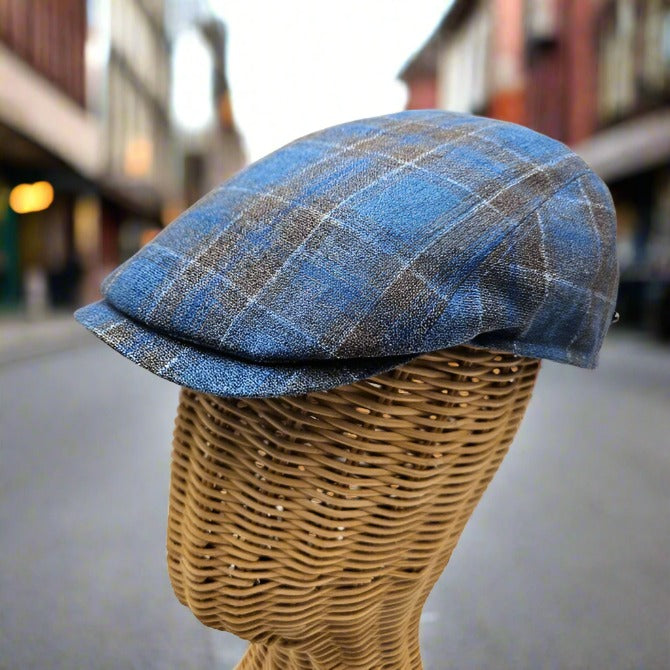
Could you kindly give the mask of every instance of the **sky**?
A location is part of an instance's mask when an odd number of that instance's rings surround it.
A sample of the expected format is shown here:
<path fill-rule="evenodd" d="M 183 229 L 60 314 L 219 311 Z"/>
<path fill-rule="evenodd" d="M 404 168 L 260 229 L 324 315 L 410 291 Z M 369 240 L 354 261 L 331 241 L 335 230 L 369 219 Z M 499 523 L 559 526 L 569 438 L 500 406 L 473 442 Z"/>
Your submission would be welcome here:
<path fill-rule="evenodd" d="M 211 5 L 228 27 L 227 64 L 235 118 L 244 137 L 249 160 L 253 161 L 294 139 L 315 130 L 354 119 L 394 112 L 403 109 L 406 99 L 405 86 L 397 80 L 398 72 L 409 58 L 428 38 L 451 3 L 447 0 L 211 0 Z"/>

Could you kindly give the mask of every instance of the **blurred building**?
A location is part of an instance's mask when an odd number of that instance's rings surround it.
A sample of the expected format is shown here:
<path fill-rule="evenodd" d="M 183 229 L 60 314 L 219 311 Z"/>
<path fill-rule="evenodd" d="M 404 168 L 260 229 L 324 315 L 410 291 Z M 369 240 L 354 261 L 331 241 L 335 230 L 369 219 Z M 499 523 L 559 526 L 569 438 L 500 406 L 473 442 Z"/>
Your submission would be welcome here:
<path fill-rule="evenodd" d="M 480 114 L 524 124 L 571 145 L 609 184 L 617 209 L 621 283 L 619 306 L 624 323 L 650 328 L 664 337 L 670 337 L 670 2 L 666 0 L 455 0 L 426 44 L 408 62 L 399 75 L 409 88 L 408 108 L 434 107 Z"/>
<path fill-rule="evenodd" d="M 169 125 L 169 77 L 170 49 L 162 25 L 162 0 L 61 0 L 57 3 L 37 0 L 0 0 L 0 129 L 3 151 L 0 157 L 0 213 L 2 246 L 0 299 L 5 306 L 25 304 L 29 309 L 70 306 L 95 297 L 101 276 L 144 242 L 147 232 L 159 229 L 163 204 L 180 192 L 179 162 Z M 35 195 L 45 183 L 51 196 L 34 203 Z"/>
<path fill-rule="evenodd" d="M 523 6 L 522 0 L 455 0 L 434 33 L 403 69 L 399 76 L 407 84 L 409 92 L 408 108 L 422 108 L 424 102 L 434 101 L 434 107 L 491 116 L 520 123 L 525 121 Z"/>
<path fill-rule="evenodd" d="M 100 281 L 113 268 L 144 244 L 191 201 L 243 165 L 242 145 L 233 120 L 224 63 L 225 32 L 222 24 L 213 21 L 208 3 L 198 0 L 58 0 L 0 0 L 0 215 L 0 307 L 25 307 L 38 312 L 51 307 L 68 307 L 97 298 Z M 202 103 L 217 121 L 200 134 L 197 148 L 175 123 L 171 93 L 174 44 L 179 32 L 195 25 L 212 55 L 205 77 L 211 80 L 214 93 Z"/>
<path fill-rule="evenodd" d="M 236 126 L 233 112 L 230 88 L 227 80 L 225 55 L 226 51 L 226 33 L 224 24 L 218 20 L 211 18 L 201 22 L 197 26 L 210 50 L 213 64 L 212 73 L 212 102 L 214 110 L 214 120 L 195 149 L 188 154 L 187 159 L 199 166 L 192 175 L 199 178 L 186 181 L 186 197 L 189 204 L 220 184 L 244 166 L 246 159 L 241 136 Z"/>
<path fill-rule="evenodd" d="M 187 205 L 191 205 L 203 195 L 226 180 L 245 165 L 246 159 L 242 138 L 235 124 L 230 91 L 226 71 L 226 49 L 227 39 L 225 25 L 212 15 L 207 0 L 168 0 L 169 24 L 176 43 L 174 64 L 176 101 L 175 108 L 184 153 L 184 198 Z M 192 114 L 197 110 L 206 108 L 212 112 L 206 115 Z M 206 79 L 198 81 L 196 70 L 205 74 Z M 185 96 L 191 103 L 186 106 L 182 105 Z M 196 105 L 192 104 L 195 99 L 201 101 Z"/>
<path fill-rule="evenodd" d="M 89 223 L 92 242 L 87 250 L 81 249 L 84 262 L 89 270 L 83 289 L 82 301 L 94 298 L 101 278 L 121 261 L 128 257 L 160 230 L 164 211 L 179 205 L 182 175 L 179 146 L 175 139 L 170 118 L 170 80 L 171 46 L 164 22 L 165 0 L 87 0 L 88 26 L 86 49 L 87 106 L 97 117 L 101 127 L 100 163 L 97 176 L 97 193 L 85 210 L 92 215 Z"/>
<path fill-rule="evenodd" d="M 0 187 L 0 306 L 14 306 L 25 298 L 35 310 L 50 304 L 59 305 L 73 302 L 72 290 L 82 270 L 76 255 L 72 221 L 76 200 L 92 188 L 91 180 L 98 171 L 101 135 L 98 120 L 85 109 L 85 72 L 86 8 L 84 0 L 64 0 L 58 4 L 28 0 L 0 0 Z"/>
<path fill-rule="evenodd" d="M 617 208 L 619 257 L 621 269 L 620 312 L 629 321 L 649 328 L 670 340 L 670 2 L 666 0 L 638 0 L 634 2 L 609 0 L 601 3 L 593 18 L 595 84 L 591 103 L 594 111 L 592 131 L 587 139 L 581 138 L 575 148 L 609 184 Z"/>

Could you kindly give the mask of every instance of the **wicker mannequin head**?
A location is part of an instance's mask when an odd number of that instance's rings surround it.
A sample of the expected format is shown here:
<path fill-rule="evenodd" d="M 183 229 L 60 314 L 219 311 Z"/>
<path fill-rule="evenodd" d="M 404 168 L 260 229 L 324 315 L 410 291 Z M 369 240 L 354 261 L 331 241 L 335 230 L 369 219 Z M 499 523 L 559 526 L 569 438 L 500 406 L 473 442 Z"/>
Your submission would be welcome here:
<path fill-rule="evenodd" d="M 169 573 L 177 597 L 206 625 L 229 631 L 253 642 L 238 668 L 421 668 L 417 628 L 423 603 L 446 564 L 466 522 L 506 452 L 527 406 L 539 366 L 537 360 L 463 347 L 421 356 L 411 363 L 369 380 L 305 396 L 242 400 L 219 398 L 183 389 L 175 430 L 168 538 Z"/>

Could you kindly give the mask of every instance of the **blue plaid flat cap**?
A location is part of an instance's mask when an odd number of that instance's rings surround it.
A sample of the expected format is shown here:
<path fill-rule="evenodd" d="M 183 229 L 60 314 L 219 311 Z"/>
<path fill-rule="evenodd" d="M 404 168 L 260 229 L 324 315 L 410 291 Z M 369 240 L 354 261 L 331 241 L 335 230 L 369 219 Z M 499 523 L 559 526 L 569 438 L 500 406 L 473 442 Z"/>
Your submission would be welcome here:
<path fill-rule="evenodd" d="M 103 281 L 103 300 L 78 310 L 76 318 L 106 343 L 139 365 L 180 385 L 220 396 L 280 396 L 333 388 L 389 370 L 421 354 L 465 343 L 592 368 L 614 312 L 618 273 L 615 250 L 616 222 L 610 193 L 594 172 L 565 145 L 518 125 L 462 114 L 430 110 L 405 112 L 346 123 L 305 136 L 254 163 L 205 196 Z"/>

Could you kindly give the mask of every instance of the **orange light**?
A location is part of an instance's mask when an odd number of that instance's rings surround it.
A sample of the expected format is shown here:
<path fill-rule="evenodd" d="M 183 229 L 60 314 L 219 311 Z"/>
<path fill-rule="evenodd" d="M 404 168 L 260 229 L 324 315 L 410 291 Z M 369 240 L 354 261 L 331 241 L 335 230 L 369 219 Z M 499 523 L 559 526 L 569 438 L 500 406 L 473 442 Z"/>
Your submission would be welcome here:
<path fill-rule="evenodd" d="M 125 148 L 124 161 L 124 171 L 128 176 L 137 178 L 147 176 L 151 171 L 153 159 L 153 146 L 150 140 L 142 137 L 138 137 L 128 142 Z"/>
<path fill-rule="evenodd" d="M 161 213 L 161 222 L 163 226 L 166 226 L 179 216 L 186 208 L 183 202 L 177 199 L 174 199 L 167 202 L 163 207 Z"/>
<path fill-rule="evenodd" d="M 48 182 L 44 181 L 40 181 L 32 184 L 19 184 L 11 190 L 9 197 L 9 205 L 16 213 L 21 214 L 40 211 L 47 209 L 52 204 L 54 197 L 54 191 L 52 185 Z"/>
<path fill-rule="evenodd" d="M 75 201 L 73 211 L 73 228 L 74 246 L 80 259 L 87 259 L 96 260 L 101 250 L 101 209 L 100 202 L 96 196 L 92 195 L 79 196 Z"/>
<path fill-rule="evenodd" d="M 161 230 L 160 228 L 156 227 L 154 228 L 150 228 L 143 231 L 141 235 L 140 241 L 140 245 L 143 246 L 150 242 L 150 241 L 154 239 Z"/>

